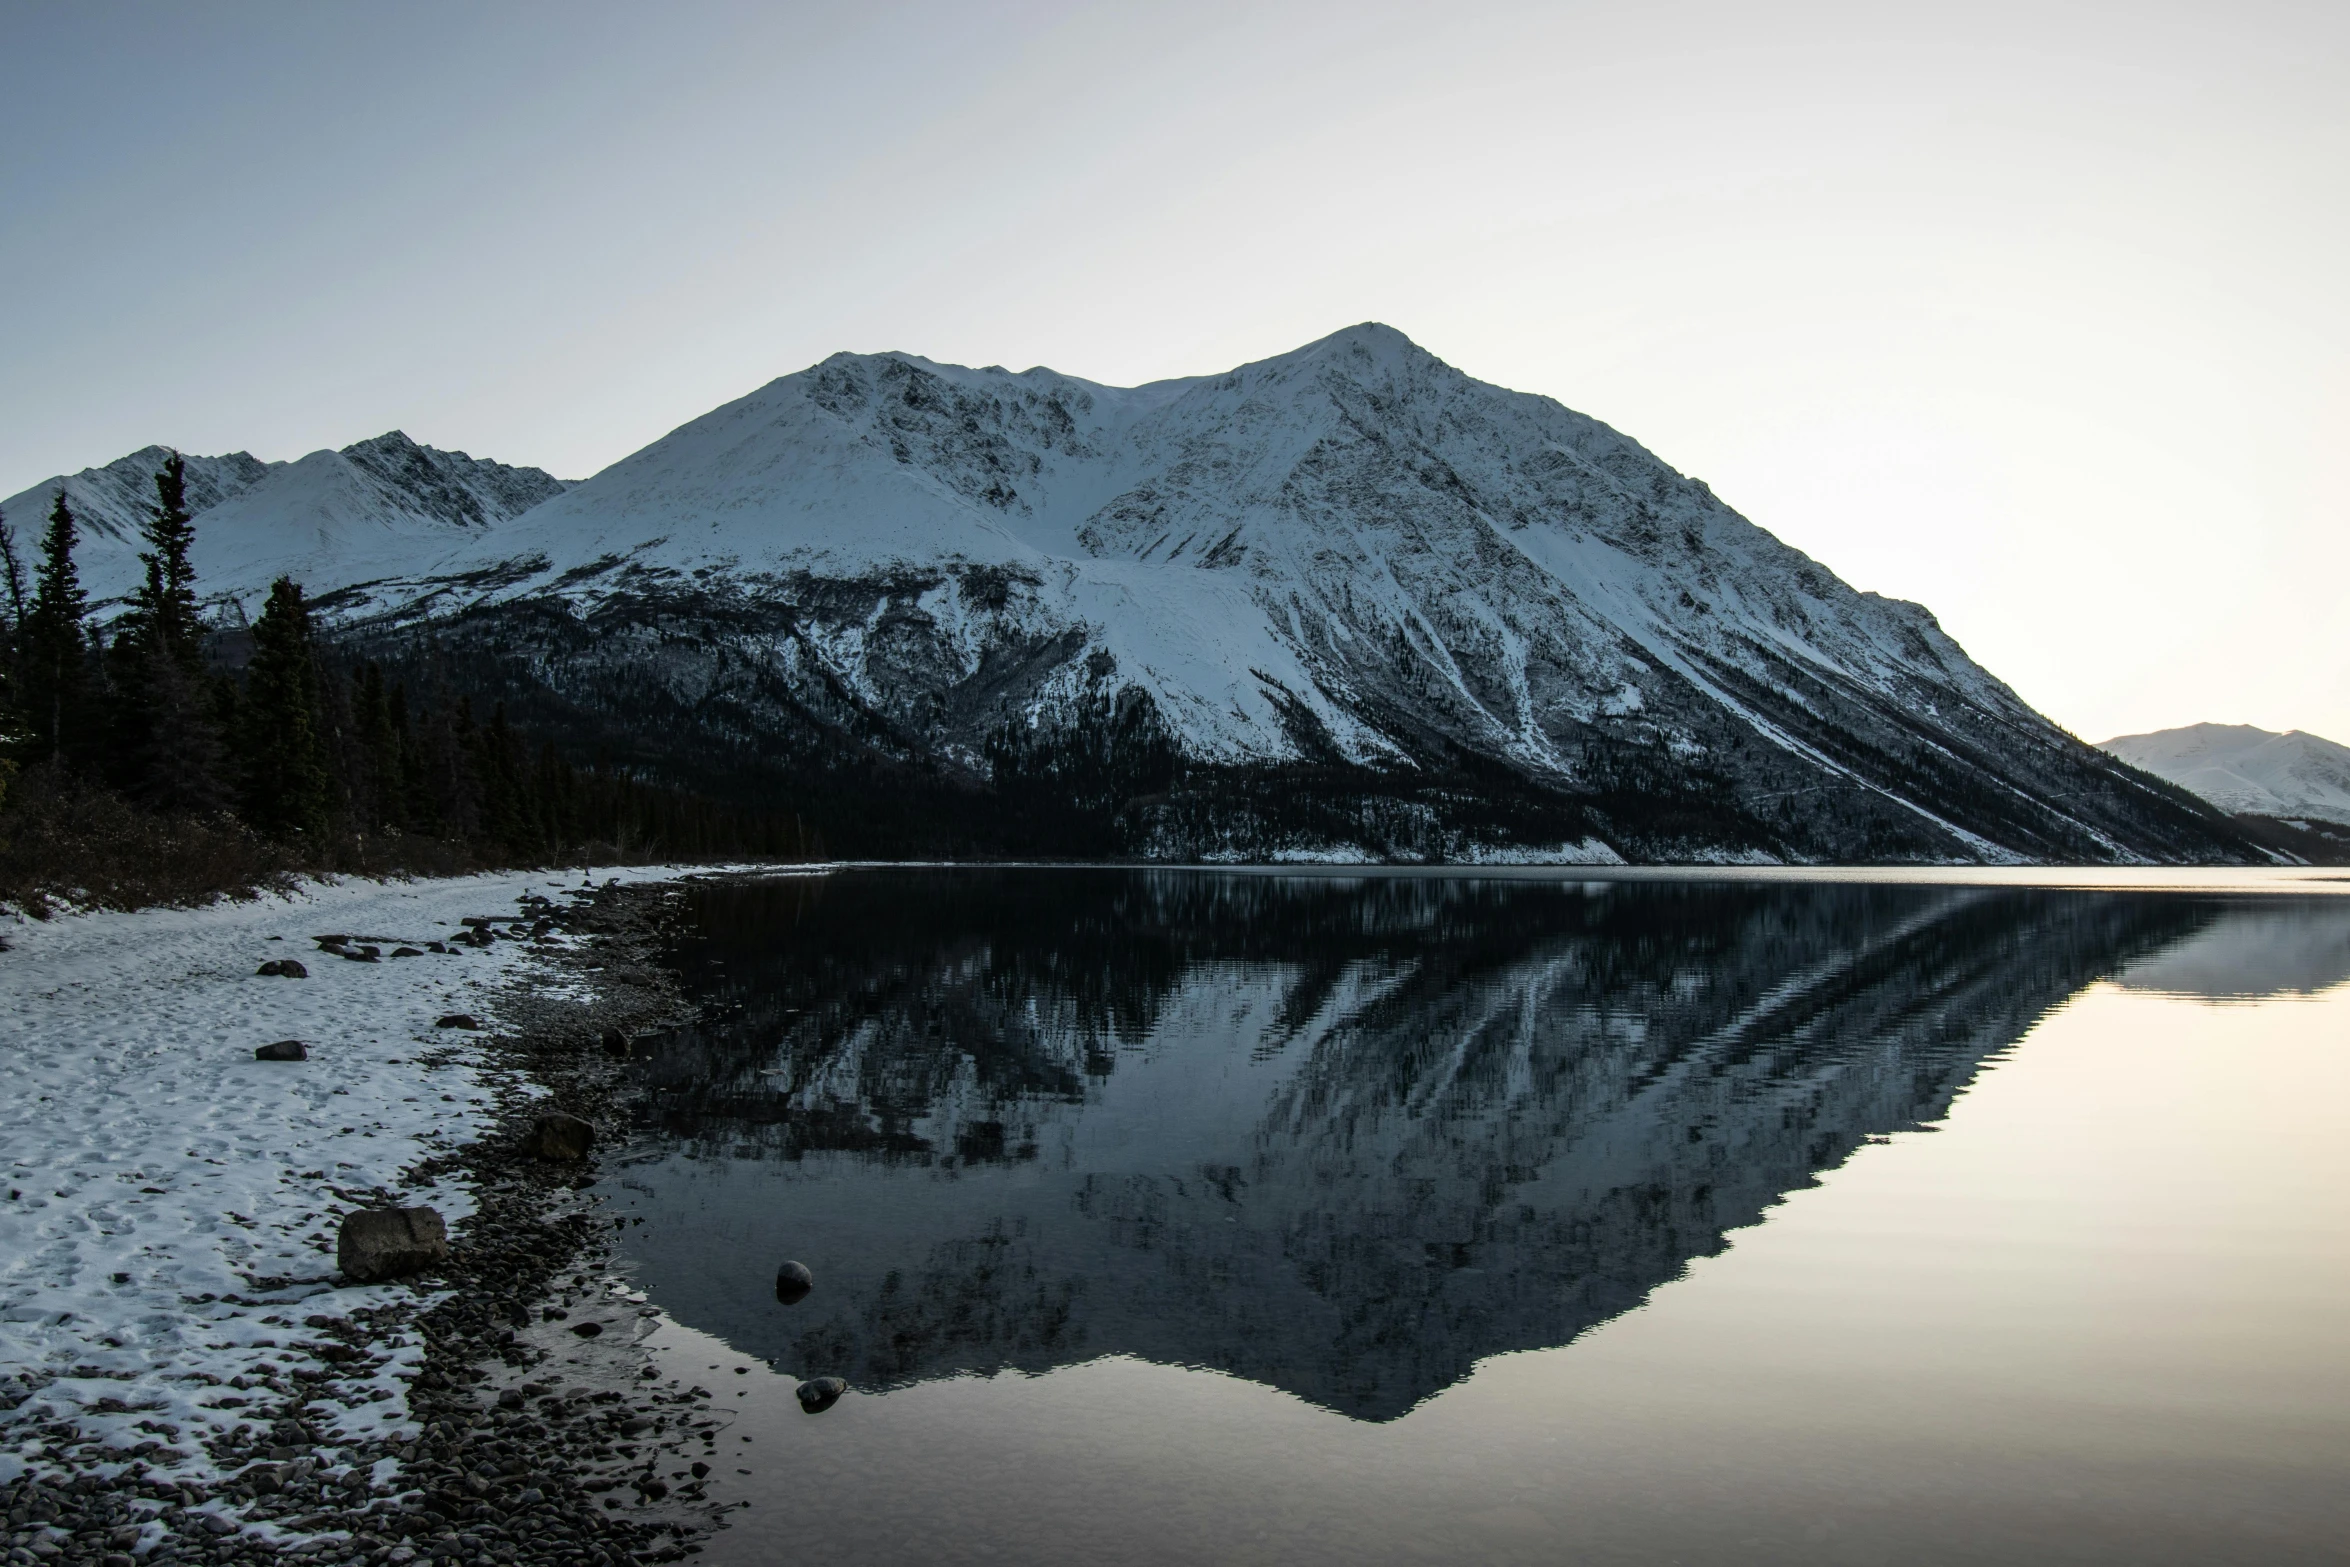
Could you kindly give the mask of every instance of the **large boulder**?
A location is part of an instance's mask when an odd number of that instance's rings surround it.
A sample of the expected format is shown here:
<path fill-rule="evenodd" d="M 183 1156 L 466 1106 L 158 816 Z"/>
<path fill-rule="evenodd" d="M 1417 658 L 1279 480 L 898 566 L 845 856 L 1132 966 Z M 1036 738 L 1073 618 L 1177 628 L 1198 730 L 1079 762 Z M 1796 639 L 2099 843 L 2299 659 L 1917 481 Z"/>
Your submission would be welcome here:
<path fill-rule="evenodd" d="M 436 1210 L 426 1207 L 354 1211 L 343 1218 L 338 1233 L 337 1260 L 341 1272 L 355 1281 L 369 1282 L 402 1276 L 445 1262 L 449 1255 L 445 1223 Z"/>
<path fill-rule="evenodd" d="M 581 1118 L 559 1111 L 551 1111 L 538 1115 L 525 1139 L 526 1150 L 538 1159 L 562 1162 L 577 1162 L 587 1158 L 594 1144 L 594 1130 L 591 1124 Z"/>
<path fill-rule="evenodd" d="M 307 1059 L 307 1049 L 301 1040 L 284 1040 L 256 1047 L 255 1058 L 261 1061 L 302 1061 Z"/>

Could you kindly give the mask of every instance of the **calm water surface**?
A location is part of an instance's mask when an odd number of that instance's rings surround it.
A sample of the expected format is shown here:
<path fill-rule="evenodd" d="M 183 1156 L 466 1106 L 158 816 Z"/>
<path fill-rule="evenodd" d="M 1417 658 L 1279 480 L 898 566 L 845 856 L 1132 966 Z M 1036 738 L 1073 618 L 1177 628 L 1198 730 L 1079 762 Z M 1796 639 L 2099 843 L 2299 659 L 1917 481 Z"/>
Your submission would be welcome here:
<path fill-rule="evenodd" d="M 636 1281 L 674 1320 L 654 1349 L 733 1411 L 713 1494 L 748 1504 L 703 1559 L 725 1562 L 2314 1562 L 2350 1555 L 2350 897 L 1853 882 L 1255 875 L 1165 871 L 895 870 L 700 888 L 682 960 L 710 1018 L 641 1049 L 655 1110 L 598 1196 L 624 1220 Z M 791 1389 L 814 1375 L 841 1375 L 853 1391 L 820 1416 L 801 1413 Z M 773 1276 L 785 1257 L 814 1269 L 815 1292 L 783 1306 Z"/>

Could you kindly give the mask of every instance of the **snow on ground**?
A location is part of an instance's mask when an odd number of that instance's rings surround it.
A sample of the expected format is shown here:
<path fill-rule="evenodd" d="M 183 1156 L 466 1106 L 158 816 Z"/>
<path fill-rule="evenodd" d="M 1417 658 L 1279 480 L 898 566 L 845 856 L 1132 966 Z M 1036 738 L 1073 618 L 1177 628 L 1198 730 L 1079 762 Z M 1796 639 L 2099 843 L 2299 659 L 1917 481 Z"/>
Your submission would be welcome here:
<path fill-rule="evenodd" d="M 1587 837 L 1576 843 L 1563 842 L 1549 846 L 1472 846 L 1462 854 L 1461 863 L 1472 865 L 1516 865 L 1530 866 L 1553 865 L 1622 865 L 1626 863 L 1612 848 L 1596 838 Z"/>
<path fill-rule="evenodd" d="M 300 1319 L 318 1311 L 340 1316 L 417 1298 L 405 1286 L 334 1288 L 336 1217 L 379 1189 L 437 1208 L 452 1225 L 472 1210 L 464 1190 L 405 1184 L 403 1171 L 482 1132 L 494 1107 L 474 1035 L 433 1028 L 442 1013 L 487 1010 L 492 989 L 545 971 L 524 942 L 363 964 L 316 951 L 310 937 L 338 931 L 391 947 L 454 935 L 465 916 L 510 916 L 526 891 L 559 897 L 560 881 L 543 873 L 397 883 L 316 883 L 293 895 L 203 908 L 0 921 L 0 1012 L 9 1020 L 0 1060 L 10 1078 L 0 1132 L 0 1484 L 14 1478 L 43 1447 L 34 1426 L 69 1418 L 87 1439 L 118 1448 L 162 1440 L 183 1458 L 150 1461 L 192 1479 L 212 1474 L 203 1443 L 304 1385 L 294 1373 L 315 1368 Z M 413 1333 L 391 1342 L 392 1361 L 305 1416 L 344 1440 L 393 1434 L 408 1420 L 404 1385 L 423 1357 Z M 310 1047 L 306 1062 L 256 1062 L 254 1047 L 294 1037 Z M 310 978 L 256 977 L 261 962 L 298 957 Z M 674 867 L 619 872 L 628 881 L 676 876 Z"/>

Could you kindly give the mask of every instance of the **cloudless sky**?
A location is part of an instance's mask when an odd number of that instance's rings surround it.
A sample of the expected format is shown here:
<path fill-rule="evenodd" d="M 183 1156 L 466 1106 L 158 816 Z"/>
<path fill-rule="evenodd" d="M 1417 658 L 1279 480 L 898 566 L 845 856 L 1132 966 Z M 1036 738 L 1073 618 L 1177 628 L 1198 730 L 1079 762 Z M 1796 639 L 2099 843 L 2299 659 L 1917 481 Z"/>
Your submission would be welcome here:
<path fill-rule="evenodd" d="M 1479 378 L 1552 396 L 1617 426 L 1858 586 L 1925 602 L 1979 659 L 2084 738 L 2213 719 L 2350 737 L 2350 7 L 2335 3 L 1805 3 L 1166 5 L 125 4 L 0 2 L 0 495 L 154 442 L 285 459 L 398 427 L 427 442 L 581 478 L 719 403 L 842 348 L 1055 369 L 1115 384 L 1221 370 L 1375 318 Z"/>

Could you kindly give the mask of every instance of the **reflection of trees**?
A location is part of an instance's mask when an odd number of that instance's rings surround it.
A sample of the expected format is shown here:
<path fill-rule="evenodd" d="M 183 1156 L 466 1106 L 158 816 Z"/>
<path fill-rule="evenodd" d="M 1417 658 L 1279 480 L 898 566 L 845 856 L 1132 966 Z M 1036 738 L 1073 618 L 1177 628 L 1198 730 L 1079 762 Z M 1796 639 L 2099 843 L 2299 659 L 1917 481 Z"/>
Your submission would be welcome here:
<path fill-rule="evenodd" d="M 1558 1344 L 1625 1308 L 1867 1138 L 1939 1116 L 1980 1063 L 2080 986 L 2189 932 L 2209 915 L 2190 903 L 2085 894 L 1883 887 L 1623 884 L 1592 894 L 1556 882 L 1303 878 L 1143 872 L 878 873 L 700 893 L 705 932 L 685 960 L 730 1011 L 653 1061 L 672 1133 L 709 1151 L 764 1160 L 828 1151 L 947 1168 L 1011 1166 L 1037 1157 L 1040 1126 L 1081 1124 L 1126 1050 L 1241 1051 L 1271 1062 L 1260 1110 L 1233 1127 L 1202 1126 L 1183 1169 L 1055 1169 L 988 1196 L 997 1206 L 977 1226 L 922 1234 L 914 1220 L 874 1237 L 888 1265 L 829 1297 L 768 1348 L 797 1366 L 880 1382 L 1118 1352 L 1224 1368 L 1366 1418 L 1392 1417 L 1498 1350 Z M 1205 1039 L 1181 1020 L 1251 989 L 1270 996 L 1239 1039 Z M 795 1188 L 795 1200 L 856 1204 L 857 1165 Z M 707 1326 L 765 1341 L 787 1324 L 756 1316 Z"/>

